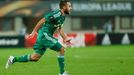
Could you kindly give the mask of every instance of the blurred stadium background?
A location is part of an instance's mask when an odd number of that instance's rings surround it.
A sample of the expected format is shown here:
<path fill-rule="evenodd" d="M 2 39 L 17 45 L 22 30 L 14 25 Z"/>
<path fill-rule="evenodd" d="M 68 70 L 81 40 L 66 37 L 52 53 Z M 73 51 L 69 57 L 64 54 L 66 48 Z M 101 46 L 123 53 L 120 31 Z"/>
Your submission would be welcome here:
<path fill-rule="evenodd" d="M 70 73 L 70 75 L 134 75 L 133 69 L 134 63 L 134 59 L 133 61 L 134 56 L 133 51 L 134 45 L 134 1 L 132 0 L 71 0 L 72 2 L 72 14 L 66 17 L 66 22 L 65 20 L 64 27 L 65 31 L 68 35 L 68 37 L 72 38 L 73 46 L 71 46 L 75 48 L 69 48 L 67 52 L 67 58 L 68 58 L 67 62 L 69 63 L 67 68 Z M 0 75 L 17 75 L 21 72 L 24 72 L 18 69 L 22 69 L 21 68 L 16 65 L 12 68 L 16 69 L 8 72 L 4 70 L 4 65 L 9 55 L 17 55 L 27 53 L 32 53 L 32 46 L 36 40 L 36 36 L 33 40 L 28 40 L 26 39 L 27 35 L 29 35 L 36 24 L 44 15 L 51 11 L 55 9 L 58 9 L 58 2 L 61 0 L 1 0 L 0 3 L 0 69 L 3 69 L 0 71 Z M 49 70 L 42 71 L 44 70 L 37 70 L 34 72 L 40 72 L 39 75 L 47 74 L 50 75 L 54 75 L 58 74 L 56 69 L 53 65 L 53 63 L 48 63 L 52 61 L 54 62 L 56 60 L 50 60 L 48 59 L 49 62 L 45 62 L 47 61 L 47 57 L 45 57 L 46 61 L 39 62 L 37 67 L 37 65 L 33 64 L 34 69 L 39 67 L 38 66 L 45 63 L 45 65 L 50 64 L 54 71 L 55 72 L 51 73 L 49 67 L 45 66 L 44 69 L 46 68 Z M 22 75 L 28 75 L 32 74 L 35 75 L 38 73 L 31 73 L 35 70 L 31 70 L 31 71 L 26 73 L 22 73 Z M 62 42 L 61 38 L 58 34 L 54 36 L 57 37 L 62 44 Z M 77 74 L 76 72 L 79 68 L 81 70 L 82 67 L 85 72 L 80 70 Z M 49 57 L 55 57 L 50 55 L 49 54 L 49 53 L 45 55 Z M 26 71 L 33 68 L 31 68 L 29 66 L 28 69 L 23 69 Z M 21 64 L 23 68 L 27 67 L 28 66 L 25 66 Z M 50 50 L 50 54 L 54 54 Z M 27 65 L 31 65 L 32 67 L 32 64 L 24 64 Z M 29 48 L 31 49 L 26 49 Z M 75 63 L 72 62 L 74 61 Z M 105 71 L 102 70 L 104 69 Z M 16 70 L 17 72 L 14 71 Z"/>

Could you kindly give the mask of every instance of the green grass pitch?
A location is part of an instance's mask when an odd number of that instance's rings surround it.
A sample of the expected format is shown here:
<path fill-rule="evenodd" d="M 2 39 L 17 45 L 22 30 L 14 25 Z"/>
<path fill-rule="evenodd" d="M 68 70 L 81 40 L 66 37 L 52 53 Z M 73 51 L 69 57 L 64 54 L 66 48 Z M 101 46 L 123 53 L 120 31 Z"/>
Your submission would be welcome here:
<path fill-rule="evenodd" d="M 65 54 L 66 62 L 66 69 L 69 74 L 70 75 L 134 75 L 134 45 L 115 45 L 113 46 L 95 46 L 79 48 L 70 48 L 66 49 L 66 56 Z M 30 49 L 22 48 L 9 48 L 5 49 L 0 48 L 0 75 L 58 75 L 59 70 L 58 66 L 57 57 L 57 53 L 51 50 L 47 50 L 44 56 L 37 62 L 20 63 L 16 63 L 14 64 L 6 70 L 4 67 L 8 57 L 11 55 L 18 56 L 25 54 L 29 54 L 33 53 L 33 51 L 30 47 Z"/>

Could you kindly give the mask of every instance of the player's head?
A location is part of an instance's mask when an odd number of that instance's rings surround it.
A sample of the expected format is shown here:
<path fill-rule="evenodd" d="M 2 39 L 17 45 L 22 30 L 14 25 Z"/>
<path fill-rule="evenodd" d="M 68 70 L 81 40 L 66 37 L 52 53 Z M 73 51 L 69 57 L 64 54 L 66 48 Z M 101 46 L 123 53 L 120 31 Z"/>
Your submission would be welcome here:
<path fill-rule="evenodd" d="M 68 0 L 61 0 L 59 5 L 60 9 L 63 9 L 65 14 L 70 14 L 71 13 L 72 5 L 71 7 L 71 2 Z"/>

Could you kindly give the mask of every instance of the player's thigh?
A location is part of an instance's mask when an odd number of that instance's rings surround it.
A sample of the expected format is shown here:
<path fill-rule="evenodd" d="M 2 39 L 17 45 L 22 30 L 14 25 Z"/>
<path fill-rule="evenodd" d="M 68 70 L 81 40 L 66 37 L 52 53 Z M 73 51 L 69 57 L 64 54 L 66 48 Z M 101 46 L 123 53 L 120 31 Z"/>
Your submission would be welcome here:
<path fill-rule="evenodd" d="M 34 54 L 37 54 L 42 56 L 42 54 L 43 56 L 46 51 L 46 48 L 38 49 L 40 48 L 35 48 L 34 50 Z"/>
<path fill-rule="evenodd" d="M 45 53 L 47 48 L 40 44 L 40 42 L 36 42 L 33 48 L 34 48 L 34 54 L 38 56 L 40 55 L 41 56 Z"/>
<path fill-rule="evenodd" d="M 38 48 L 34 49 L 34 53 L 31 55 L 31 59 L 34 60 L 39 60 L 44 53 L 45 53 L 46 49 L 42 48 L 44 49 L 36 49 Z"/>
<path fill-rule="evenodd" d="M 51 49 L 58 52 L 62 52 L 60 51 L 64 52 L 64 48 L 58 41 L 54 46 L 49 49 Z"/>

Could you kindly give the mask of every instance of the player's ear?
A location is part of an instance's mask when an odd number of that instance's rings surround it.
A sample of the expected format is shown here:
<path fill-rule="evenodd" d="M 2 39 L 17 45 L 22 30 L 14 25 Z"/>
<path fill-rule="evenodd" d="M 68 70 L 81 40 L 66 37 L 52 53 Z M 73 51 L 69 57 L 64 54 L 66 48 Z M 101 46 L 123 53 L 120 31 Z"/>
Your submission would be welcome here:
<path fill-rule="evenodd" d="M 66 8 L 66 6 L 63 6 L 64 11 Z"/>

